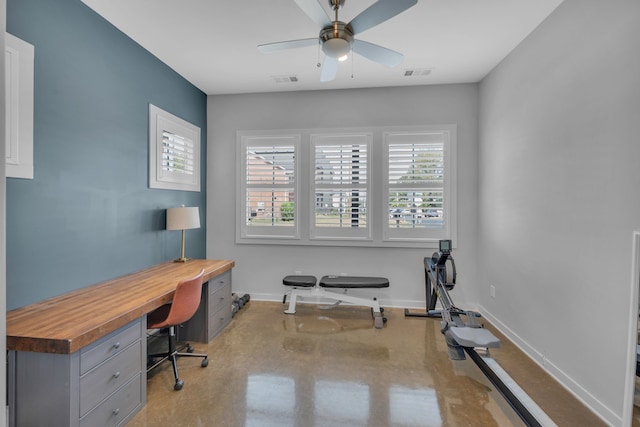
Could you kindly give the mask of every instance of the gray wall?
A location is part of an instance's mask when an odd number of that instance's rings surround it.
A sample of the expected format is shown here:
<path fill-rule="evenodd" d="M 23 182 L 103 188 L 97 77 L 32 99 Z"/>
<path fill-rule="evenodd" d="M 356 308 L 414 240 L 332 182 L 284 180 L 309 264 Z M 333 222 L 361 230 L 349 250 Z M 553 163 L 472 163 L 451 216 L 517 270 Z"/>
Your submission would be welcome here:
<path fill-rule="evenodd" d="M 612 425 L 623 425 L 631 419 L 622 420 L 626 374 L 629 339 L 635 332 L 629 328 L 631 314 L 632 276 L 632 232 L 640 229 L 640 140 L 640 53 L 640 1 L 567 0 L 482 82 L 480 92 L 479 206 L 478 262 L 480 277 L 478 293 L 482 307 L 523 348 Z M 496 288 L 496 299 L 488 297 L 491 284 Z"/>
<path fill-rule="evenodd" d="M 384 305 L 425 307 L 423 257 L 432 254 L 434 249 L 341 248 L 335 247 L 247 245 L 235 244 L 235 223 L 238 215 L 235 211 L 235 143 L 237 130 L 252 130 L 434 124 L 458 124 L 458 245 L 456 259 L 460 274 L 456 295 L 456 302 L 477 301 L 474 293 L 476 228 L 477 124 L 478 87 L 474 84 L 460 85 L 379 89 L 212 96 L 208 97 L 208 213 L 207 256 L 211 258 L 230 258 L 238 262 L 234 272 L 234 291 L 251 293 L 254 298 L 280 300 L 283 293 L 282 278 L 297 271 L 318 276 L 343 273 L 354 275 L 387 276 L 392 286 L 380 295 Z"/>
<path fill-rule="evenodd" d="M 34 141 L 35 180 L 7 179 L 7 306 L 11 309 L 178 257 L 180 252 L 180 232 L 164 230 L 164 209 L 182 204 L 200 207 L 204 226 L 206 185 L 200 193 L 148 189 L 148 103 L 153 104 L 199 126 L 203 131 L 202 140 L 206 142 L 206 96 L 200 91 L 91 10 L 78 0 L 9 0 L 7 6 L 7 31 L 35 46 Z M 192 257 L 205 257 L 205 229 L 187 231 L 187 254 Z M 203 141 L 203 183 L 206 148 Z"/>

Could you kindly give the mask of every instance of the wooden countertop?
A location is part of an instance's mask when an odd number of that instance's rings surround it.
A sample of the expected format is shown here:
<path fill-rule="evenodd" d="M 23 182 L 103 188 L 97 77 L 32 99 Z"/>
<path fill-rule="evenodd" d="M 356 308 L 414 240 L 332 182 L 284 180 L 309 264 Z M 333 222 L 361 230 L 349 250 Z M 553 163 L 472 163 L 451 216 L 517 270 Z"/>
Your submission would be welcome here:
<path fill-rule="evenodd" d="M 7 349 L 11 350 L 67 354 L 75 352 L 115 330 L 171 301 L 176 287 L 179 281 L 194 276 L 204 267 L 204 282 L 233 268 L 236 263 L 228 260 L 191 260 L 186 263 L 167 262 L 130 274 L 80 289 L 7 312 L 6 326 L 7 336 Z"/>

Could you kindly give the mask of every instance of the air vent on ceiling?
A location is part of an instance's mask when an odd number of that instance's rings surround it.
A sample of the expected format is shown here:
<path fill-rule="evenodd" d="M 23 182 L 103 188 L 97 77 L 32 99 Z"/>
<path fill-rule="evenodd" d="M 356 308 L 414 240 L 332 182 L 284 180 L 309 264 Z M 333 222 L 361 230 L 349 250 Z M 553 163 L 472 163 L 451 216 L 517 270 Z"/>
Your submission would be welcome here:
<path fill-rule="evenodd" d="M 298 82 L 298 77 L 295 75 L 287 75 L 283 76 L 272 76 L 273 80 L 277 83 L 294 83 Z"/>
<path fill-rule="evenodd" d="M 414 69 L 405 69 L 404 72 L 404 76 L 407 77 L 422 77 L 427 76 L 431 74 L 432 70 L 431 68 L 418 68 Z"/>

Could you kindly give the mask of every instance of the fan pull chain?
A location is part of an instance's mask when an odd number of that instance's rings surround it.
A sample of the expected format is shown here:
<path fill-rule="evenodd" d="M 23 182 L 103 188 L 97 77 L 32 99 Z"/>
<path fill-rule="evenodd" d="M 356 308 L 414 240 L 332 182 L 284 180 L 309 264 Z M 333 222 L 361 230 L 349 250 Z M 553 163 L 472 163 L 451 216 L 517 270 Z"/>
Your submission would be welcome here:
<path fill-rule="evenodd" d="M 352 68 L 351 73 L 351 77 L 353 80 L 354 76 L 354 54 L 352 49 L 351 52 L 351 68 Z"/>

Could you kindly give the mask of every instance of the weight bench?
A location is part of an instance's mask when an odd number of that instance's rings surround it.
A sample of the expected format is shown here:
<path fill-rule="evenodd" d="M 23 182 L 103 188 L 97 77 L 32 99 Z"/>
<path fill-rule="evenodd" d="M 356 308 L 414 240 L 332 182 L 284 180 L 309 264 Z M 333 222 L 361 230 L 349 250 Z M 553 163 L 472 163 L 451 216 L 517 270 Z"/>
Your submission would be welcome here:
<path fill-rule="evenodd" d="M 316 276 L 300 275 L 290 275 L 283 278 L 283 285 L 291 287 L 291 290 L 286 292 L 283 299 L 283 304 L 286 303 L 287 294 L 290 298 L 288 309 L 284 311 L 287 314 L 295 314 L 297 299 L 312 298 L 323 298 L 335 300 L 335 303 L 320 308 L 327 309 L 332 308 L 344 302 L 356 305 L 371 307 L 375 328 L 380 329 L 382 328 L 387 319 L 382 316 L 384 309 L 380 307 L 377 298 L 370 299 L 348 295 L 348 289 L 373 289 L 389 287 L 389 279 L 381 277 L 343 276 L 332 276 L 334 275 L 323 276 L 317 284 Z M 335 292 L 340 288 L 343 292 Z"/>

